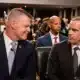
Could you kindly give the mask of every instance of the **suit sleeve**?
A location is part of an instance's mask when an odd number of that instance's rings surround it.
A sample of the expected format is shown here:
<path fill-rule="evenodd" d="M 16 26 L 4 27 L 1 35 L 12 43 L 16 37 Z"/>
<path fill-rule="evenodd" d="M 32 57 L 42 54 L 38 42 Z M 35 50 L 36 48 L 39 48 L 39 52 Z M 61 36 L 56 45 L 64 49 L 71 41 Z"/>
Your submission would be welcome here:
<path fill-rule="evenodd" d="M 29 57 L 28 64 L 28 70 L 27 68 L 28 72 L 27 70 L 28 74 L 27 73 L 28 76 L 26 80 L 36 80 L 36 73 L 37 69 L 36 71 L 37 62 L 36 59 L 37 61 L 36 56 L 36 51 L 33 49 L 31 56 Z"/>
<path fill-rule="evenodd" d="M 59 77 L 58 73 L 59 75 L 59 66 L 58 53 L 55 45 L 52 49 L 48 59 L 47 69 L 47 73 L 49 80 L 60 80 Z"/>
<path fill-rule="evenodd" d="M 42 40 L 39 38 L 38 40 L 37 38 L 36 45 L 37 47 L 41 47 L 45 45 L 42 44 L 44 44 Z"/>

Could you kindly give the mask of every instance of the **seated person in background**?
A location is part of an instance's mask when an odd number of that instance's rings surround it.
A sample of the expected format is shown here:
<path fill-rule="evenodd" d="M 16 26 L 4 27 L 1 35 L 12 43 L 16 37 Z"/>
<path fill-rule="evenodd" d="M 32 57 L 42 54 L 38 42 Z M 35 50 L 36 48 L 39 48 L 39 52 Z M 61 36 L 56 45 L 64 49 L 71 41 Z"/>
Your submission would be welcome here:
<path fill-rule="evenodd" d="M 44 35 L 48 32 L 49 32 L 48 22 L 49 18 L 47 17 L 48 18 L 44 18 L 39 28 L 36 32 L 36 39 Z"/>
<path fill-rule="evenodd" d="M 4 18 L 0 18 L 0 31 L 3 32 L 6 26 L 5 27 L 5 22 Z"/>
<path fill-rule="evenodd" d="M 61 28 L 60 33 L 66 36 L 68 36 L 68 28 L 69 30 L 68 21 L 69 23 L 68 19 L 64 18 L 62 19 L 61 20 Z"/>
<path fill-rule="evenodd" d="M 67 37 L 59 33 L 61 29 L 61 21 L 59 17 L 57 16 L 53 16 L 51 17 L 50 18 L 48 24 L 50 29 L 49 33 L 45 34 L 45 35 L 38 38 L 36 43 L 38 47 L 45 46 L 51 46 L 55 44 L 56 43 L 58 43 L 62 41 L 67 39 Z"/>
<path fill-rule="evenodd" d="M 48 62 L 48 66 L 47 71 L 48 69 L 47 73 L 48 71 L 48 80 L 80 80 L 80 17 L 76 17 L 72 19 L 69 25 L 69 27 L 68 40 L 66 41 L 60 42 L 62 43 L 57 44 L 52 48 L 49 58 Z"/>

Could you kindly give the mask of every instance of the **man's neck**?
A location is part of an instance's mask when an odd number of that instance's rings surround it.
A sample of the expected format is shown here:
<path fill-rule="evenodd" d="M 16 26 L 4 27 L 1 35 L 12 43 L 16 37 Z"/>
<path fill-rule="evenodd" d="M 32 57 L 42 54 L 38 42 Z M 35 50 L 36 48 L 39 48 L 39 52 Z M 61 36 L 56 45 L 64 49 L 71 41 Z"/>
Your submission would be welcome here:
<path fill-rule="evenodd" d="M 17 40 L 13 34 L 8 32 L 8 31 L 5 30 L 4 32 L 11 40 L 16 41 Z"/>
<path fill-rule="evenodd" d="M 57 32 L 49 31 L 54 35 L 56 36 L 60 33 Z"/>

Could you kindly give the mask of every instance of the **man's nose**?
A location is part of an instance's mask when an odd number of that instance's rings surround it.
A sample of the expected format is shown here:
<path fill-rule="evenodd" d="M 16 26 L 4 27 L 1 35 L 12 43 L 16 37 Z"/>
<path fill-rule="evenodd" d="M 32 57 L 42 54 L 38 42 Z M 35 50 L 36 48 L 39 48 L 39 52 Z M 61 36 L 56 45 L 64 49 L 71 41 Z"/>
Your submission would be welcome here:
<path fill-rule="evenodd" d="M 27 32 L 30 32 L 30 27 L 27 27 Z"/>
<path fill-rule="evenodd" d="M 74 31 L 70 30 L 69 29 L 68 34 L 72 34 L 73 32 Z"/>

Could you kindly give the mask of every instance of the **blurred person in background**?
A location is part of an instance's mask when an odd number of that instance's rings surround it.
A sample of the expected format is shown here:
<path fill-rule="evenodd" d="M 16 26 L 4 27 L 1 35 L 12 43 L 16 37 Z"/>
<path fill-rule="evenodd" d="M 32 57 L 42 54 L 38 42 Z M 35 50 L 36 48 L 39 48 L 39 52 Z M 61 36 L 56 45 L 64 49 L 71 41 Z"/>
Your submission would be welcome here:
<path fill-rule="evenodd" d="M 5 21 L 4 18 L 0 18 L 0 31 L 3 32 L 6 27 L 5 25 Z"/>
<path fill-rule="evenodd" d="M 33 20 L 35 20 L 34 23 L 33 27 L 34 33 L 38 30 L 41 24 L 41 18 L 38 17 Z"/>
<path fill-rule="evenodd" d="M 68 22 L 69 22 L 67 18 L 62 18 L 61 21 L 61 29 L 60 33 L 66 36 L 68 36 L 68 28 L 69 30 Z"/>
<path fill-rule="evenodd" d="M 28 40 L 30 40 L 34 42 L 34 44 L 37 37 L 37 34 L 36 34 L 39 29 L 39 28 L 41 24 L 41 18 L 37 17 L 38 18 L 33 19 L 35 18 L 32 19 L 32 23 L 30 27 L 30 31 L 28 35 Z"/>
<path fill-rule="evenodd" d="M 49 32 L 50 28 L 49 30 L 48 22 L 49 18 L 47 17 L 48 18 L 43 18 L 42 23 L 39 28 L 36 32 L 36 39 L 44 35 L 48 32 Z"/>

